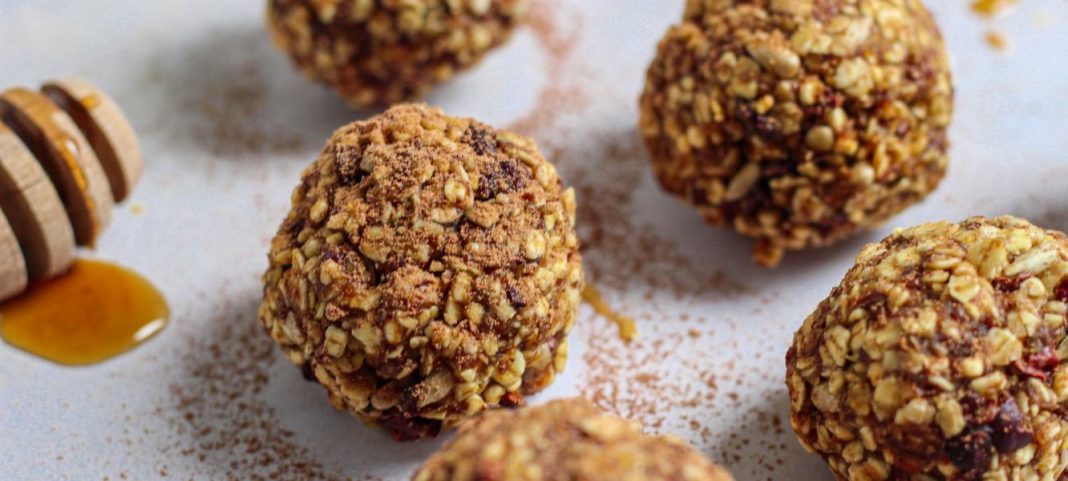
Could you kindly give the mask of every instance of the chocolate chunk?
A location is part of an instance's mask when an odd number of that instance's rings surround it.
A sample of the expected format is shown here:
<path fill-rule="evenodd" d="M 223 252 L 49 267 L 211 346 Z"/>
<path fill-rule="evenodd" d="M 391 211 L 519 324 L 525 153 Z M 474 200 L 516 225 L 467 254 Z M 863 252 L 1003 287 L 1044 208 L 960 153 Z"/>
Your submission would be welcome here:
<path fill-rule="evenodd" d="M 1021 413 L 1015 399 L 1009 398 L 1001 407 L 991 426 L 993 444 L 999 452 L 1004 454 L 1011 453 L 1031 443 L 1033 439 L 1033 435 L 1029 427 L 1023 422 Z"/>
<path fill-rule="evenodd" d="M 362 150 L 350 145 L 336 145 L 334 148 L 337 159 L 337 169 L 340 179 L 345 183 L 350 185 L 355 182 L 361 177 L 360 164 L 362 157 Z"/>
<path fill-rule="evenodd" d="M 473 150 L 480 155 L 492 155 L 497 153 L 497 146 L 494 134 L 486 129 L 471 125 L 465 133 L 467 143 L 472 146 Z"/>
<path fill-rule="evenodd" d="M 965 472 L 978 471 L 984 471 L 990 464 L 992 456 L 992 443 L 990 434 L 983 430 L 979 429 L 961 435 L 946 441 L 945 451 L 948 458 L 960 469 Z"/>
<path fill-rule="evenodd" d="M 509 194 L 521 190 L 525 188 L 529 174 L 526 174 L 521 171 L 522 167 L 514 160 L 504 160 L 495 165 L 492 169 L 485 173 L 480 181 L 476 194 L 477 199 L 483 201 L 493 199 L 499 194 Z"/>

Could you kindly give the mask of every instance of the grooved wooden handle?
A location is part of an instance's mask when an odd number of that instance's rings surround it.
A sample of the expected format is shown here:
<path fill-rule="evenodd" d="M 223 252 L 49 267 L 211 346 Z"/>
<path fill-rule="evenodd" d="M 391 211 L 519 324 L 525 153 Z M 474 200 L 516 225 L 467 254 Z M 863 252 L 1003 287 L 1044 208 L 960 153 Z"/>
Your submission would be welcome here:
<path fill-rule="evenodd" d="M 71 78 L 46 83 L 40 92 L 15 87 L 0 94 L 0 246 L 0 301 L 24 291 L 28 281 L 49 279 L 66 272 L 74 260 L 76 245 L 91 246 L 110 221 L 113 204 L 126 198 L 143 171 L 142 155 L 133 130 L 113 99 L 84 79 Z"/>

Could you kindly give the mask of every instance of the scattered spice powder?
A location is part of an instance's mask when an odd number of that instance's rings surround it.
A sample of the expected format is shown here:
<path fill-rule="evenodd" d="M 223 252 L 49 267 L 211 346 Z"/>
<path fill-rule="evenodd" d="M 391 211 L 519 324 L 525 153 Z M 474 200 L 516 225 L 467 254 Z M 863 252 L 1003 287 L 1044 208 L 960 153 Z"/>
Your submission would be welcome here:
<path fill-rule="evenodd" d="M 246 33 L 216 31 L 204 36 L 205 43 L 190 45 L 175 54 L 181 61 L 166 56 L 149 66 L 146 81 L 164 94 L 171 105 L 162 109 L 158 123 L 199 145 L 214 156 L 227 157 L 266 153 L 286 153 L 299 151 L 303 146 L 302 138 L 277 119 L 268 114 L 269 84 L 261 63 L 263 56 L 255 53 L 269 49 L 260 31 Z"/>
<path fill-rule="evenodd" d="M 680 432 L 683 428 L 698 432 L 703 426 L 698 417 L 678 418 L 679 423 L 673 423 L 668 420 L 684 410 L 695 415 L 714 401 L 719 389 L 715 367 L 686 354 L 707 341 L 704 336 L 692 337 L 686 333 L 670 332 L 644 337 L 627 344 L 609 331 L 604 329 L 588 328 L 590 346 L 582 358 L 588 366 L 587 376 L 580 388 L 582 395 L 604 409 L 626 418 L 641 421 L 647 430 L 655 432 Z M 686 382 L 677 382 L 678 377 L 672 374 L 680 370 L 698 373 Z"/>
<path fill-rule="evenodd" d="M 193 92 L 186 102 L 202 121 L 193 125 L 192 132 L 194 138 L 204 139 L 209 150 L 218 155 L 234 155 L 267 152 L 283 152 L 294 151 L 302 147 L 298 136 L 286 133 L 284 129 L 263 122 L 267 87 L 261 68 L 257 63 L 247 60 L 235 66 L 239 75 L 227 76 L 225 82 L 208 82 L 202 85 L 202 91 Z"/>
<path fill-rule="evenodd" d="M 209 331 L 195 337 L 168 358 L 178 360 L 181 380 L 170 387 L 169 395 L 160 400 L 156 412 L 172 429 L 160 451 L 162 459 L 180 457 L 193 462 L 185 464 L 199 467 L 196 475 L 211 479 L 237 479 L 257 481 L 357 481 L 352 478 L 336 474 L 320 463 L 311 451 L 298 443 L 295 433 L 284 428 L 276 411 L 264 398 L 270 367 L 282 357 L 257 323 L 255 306 L 260 299 L 249 291 L 250 300 L 239 305 L 225 300 L 216 310 L 218 317 L 199 324 Z"/>
<path fill-rule="evenodd" d="M 508 129 L 529 135 L 540 132 L 544 133 L 562 113 L 578 111 L 589 105 L 588 93 L 585 86 L 572 82 L 561 81 L 571 67 L 573 51 L 581 37 L 582 25 L 582 16 L 574 14 L 561 18 L 560 13 L 570 10 L 558 0 L 536 0 L 529 10 L 524 27 L 531 29 L 546 58 L 544 66 L 547 80 L 538 93 L 534 108 L 509 125 Z M 565 19 L 573 23 L 568 30 L 563 31 L 558 24 Z"/>

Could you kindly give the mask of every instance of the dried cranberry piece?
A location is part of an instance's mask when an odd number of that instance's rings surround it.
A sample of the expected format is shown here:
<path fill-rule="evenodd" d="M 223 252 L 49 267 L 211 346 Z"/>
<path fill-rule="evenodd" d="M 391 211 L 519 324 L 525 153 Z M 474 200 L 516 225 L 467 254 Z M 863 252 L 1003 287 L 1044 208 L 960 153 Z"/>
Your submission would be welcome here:
<path fill-rule="evenodd" d="M 441 430 L 443 425 L 443 421 L 416 417 L 406 417 L 398 413 L 385 414 L 379 421 L 379 425 L 388 431 L 391 437 L 398 442 L 408 442 L 417 440 L 437 437 Z"/>
<path fill-rule="evenodd" d="M 1000 276 L 994 279 L 990 282 L 996 289 L 1002 292 L 1009 293 L 1017 291 L 1020 287 L 1022 283 L 1031 278 L 1033 274 L 1027 272 L 1011 277 Z"/>
<path fill-rule="evenodd" d="M 993 443 L 1000 453 L 1011 453 L 1031 443 L 1033 439 L 1033 434 L 1023 421 L 1022 415 L 1017 404 L 1014 399 L 1009 398 L 1001 407 L 1000 411 L 991 424 Z"/>
<path fill-rule="evenodd" d="M 990 434 L 983 430 L 977 429 L 960 435 L 947 441 L 945 448 L 946 455 L 958 468 L 965 472 L 984 471 L 989 467 L 992 456 L 992 443 Z"/>
<path fill-rule="evenodd" d="M 508 408 L 520 408 L 526 406 L 526 402 L 524 398 L 520 393 L 511 392 L 506 394 L 502 397 L 500 402 L 501 406 Z"/>
<path fill-rule="evenodd" d="M 1061 279 L 1054 291 L 1055 298 L 1059 301 L 1064 302 L 1068 302 L 1068 277 Z"/>
<path fill-rule="evenodd" d="M 1059 363 L 1059 359 L 1055 351 L 1051 348 L 1047 346 L 1039 352 L 1032 355 L 1023 360 L 1016 361 L 1013 365 L 1022 375 L 1040 379 L 1044 381 L 1047 379 L 1051 372 Z"/>

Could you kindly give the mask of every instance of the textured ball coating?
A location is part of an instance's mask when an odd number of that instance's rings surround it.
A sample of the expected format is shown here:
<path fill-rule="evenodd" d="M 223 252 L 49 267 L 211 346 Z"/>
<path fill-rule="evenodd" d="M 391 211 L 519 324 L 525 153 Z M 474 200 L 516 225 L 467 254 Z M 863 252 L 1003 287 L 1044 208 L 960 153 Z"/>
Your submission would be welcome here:
<path fill-rule="evenodd" d="M 575 223 L 574 190 L 564 189 L 553 165 L 546 161 L 530 139 L 423 106 L 401 105 L 367 121 L 353 123 L 336 131 L 316 161 L 302 173 L 302 182 L 293 193 L 292 208 L 272 242 L 259 319 L 291 360 L 325 387 L 332 405 L 383 427 L 402 440 L 436 435 L 439 429 L 488 407 L 520 405 L 524 396 L 543 389 L 564 367 L 568 350 L 566 336 L 576 316 L 583 279 Z"/>
<path fill-rule="evenodd" d="M 936 187 L 946 171 L 946 131 L 951 119 L 953 94 L 948 60 L 938 28 L 920 0 L 688 0 L 685 20 L 668 31 L 649 70 L 640 103 L 640 127 L 655 171 L 664 189 L 695 206 L 710 224 L 731 226 L 742 234 L 758 239 L 753 258 L 768 267 L 778 265 L 785 251 L 831 244 L 861 229 L 873 226 L 921 199 Z"/>
<path fill-rule="evenodd" d="M 1015 217 L 973 218 L 959 224 L 934 223 L 897 232 L 880 243 L 867 246 L 841 283 L 802 325 L 786 358 L 793 427 L 804 446 L 824 457 L 840 480 L 861 481 L 900 480 L 1058 480 L 1068 464 L 1068 425 L 1065 408 L 1068 397 L 1068 347 L 1065 315 L 1068 298 L 1068 237 L 1059 232 L 1043 230 Z"/>
<path fill-rule="evenodd" d="M 422 96 L 433 86 L 449 79 L 457 72 L 477 64 L 486 52 L 506 41 L 527 7 L 526 0 L 268 0 L 268 26 L 276 47 L 290 56 L 300 71 L 308 77 L 331 86 L 353 106 L 385 105 Z"/>
<path fill-rule="evenodd" d="M 463 425 L 457 437 L 429 459 L 413 476 L 414 481 L 733 481 L 729 474 L 709 461 L 695 449 L 674 437 L 641 435 L 641 425 L 603 413 L 586 400 L 572 399 L 552 402 L 542 406 L 516 411 L 501 411 L 489 412 Z"/>

